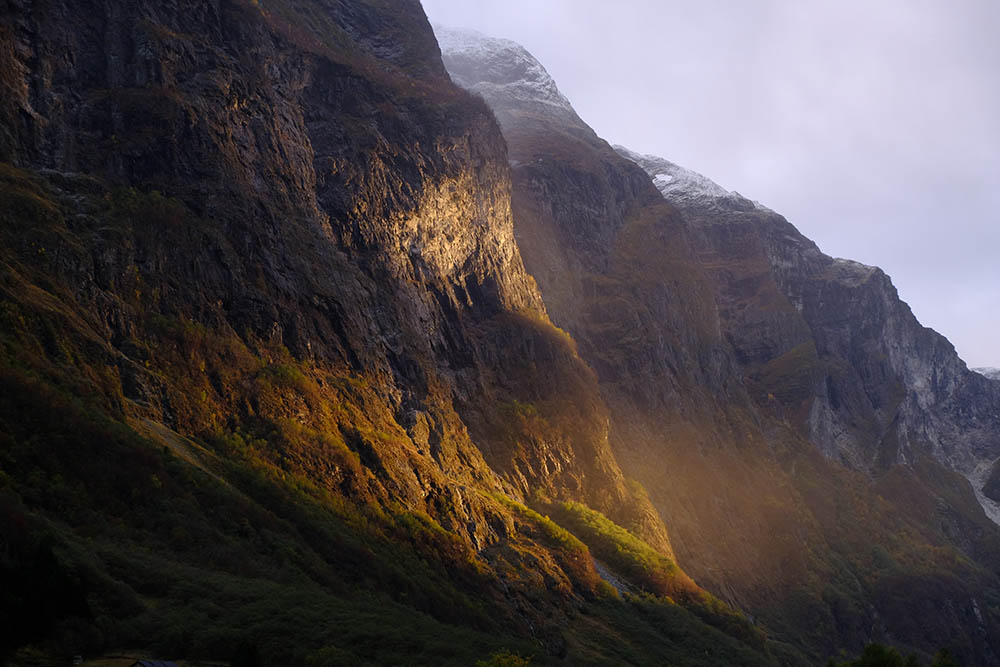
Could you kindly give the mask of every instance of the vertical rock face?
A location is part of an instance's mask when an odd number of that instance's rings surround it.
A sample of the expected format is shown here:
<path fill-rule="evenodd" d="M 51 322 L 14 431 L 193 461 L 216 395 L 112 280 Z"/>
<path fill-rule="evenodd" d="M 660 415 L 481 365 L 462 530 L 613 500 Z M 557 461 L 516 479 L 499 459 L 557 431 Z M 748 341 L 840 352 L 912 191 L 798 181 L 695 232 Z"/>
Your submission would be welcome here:
<path fill-rule="evenodd" d="M 411 435 L 430 422 L 430 464 L 463 478 L 483 464 L 460 424 L 469 424 L 494 468 L 520 488 L 567 489 L 608 510 L 625 497 L 620 474 L 606 447 L 601 411 L 586 368 L 551 328 L 534 285 L 526 275 L 513 237 L 505 144 L 486 107 L 449 83 L 419 4 L 407 0 L 391 11 L 363 2 L 269 3 L 56 3 L 44 8 L 12 3 L 4 22 L 2 71 L 14 94 L 3 96 L 4 156 L 20 168 L 70 175 L 55 183 L 64 198 L 82 197 L 75 174 L 86 174 L 114 186 L 161 191 L 207 225 L 202 236 L 194 229 L 179 243 L 163 228 L 123 249 L 115 238 L 56 266 L 73 285 L 80 303 L 97 311 L 99 334 L 121 355 L 120 343 L 141 335 L 141 314 L 123 303 L 124 276 L 134 271 L 146 285 L 141 309 L 183 316 L 234 332 L 252 345 L 285 346 L 294 358 L 370 378 L 395 418 Z M 579 442 L 561 433 L 535 434 L 520 459 L 494 440 L 492 401 L 550 402 L 554 420 L 570 405 L 583 405 L 577 423 Z M 148 416 L 195 433 L 206 424 L 184 421 L 165 407 Z M 408 472 L 400 492 L 410 500 L 424 495 Z M 525 363 L 538 367 L 537 378 L 523 372 Z M 465 442 L 452 452 L 439 441 Z M 144 402 L 163 406 L 164 396 Z"/>
<path fill-rule="evenodd" d="M 717 369 L 726 362 L 720 351 L 719 325 L 702 269 L 692 261 L 688 232 L 674 209 L 664 204 L 646 175 L 628 160 L 623 160 L 577 116 L 542 66 L 518 44 L 465 31 L 437 28 L 445 62 L 456 81 L 484 98 L 497 114 L 510 148 L 514 183 L 513 204 L 518 222 L 516 229 L 521 248 L 556 323 L 567 328 L 588 352 L 584 355 L 602 378 L 616 377 L 634 391 L 671 384 L 677 401 L 676 375 L 702 374 L 690 384 L 705 385 L 724 394 L 726 374 Z M 668 323 L 674 329 L 664 333 L 659 350 L 615 350 L 632 354 L 635 359 L 604 357 L 628 331 Z M 637 290 L 654 289 L 660 292 L 642 304 L 644 312 L 633 312 L 618 287 L 632 283 Z M 632 372 L 650 373 L 655 364 L 662 365 L 650 382 L 627 378 Z M 661 290 L 661 282 L 647 280 L 647 271 L 659 272 L 659 278 L 676 284 L 674 289 Z M 650 407 L 661 399 L 649 395 Z"/>
<path fill-rule="evenodd" d="M 977 620 L 983 603 L 974 590 L 997 590 L 996 567 L 1000 535 L 963 477 L 991 476 L 987 465 L 996 458 L 998 397 L 987 379 L 969 372 L 945 339 L 919 325 L 881 270 L 827 257 L 778 214 L 668 161 L 609 147 L 570 110 L 541 65 L 522 48 L 507 41 L 438 28 L 444 62 L 456 82 L 481 95 L 494 110 L 509 144 L 515 231 L 527 269 L 535 277 L 553 321 L 571 333 L 597 374 L 610 414 L 611 443 L 626 473 L 642 481 L 667 524 L 681 564 L 700 582 L 757 616 L 771 632 L 819 658 L 835 648 L 882 639 L 930 652 L 936 644 L 962 644 L 963 657 L 974 664 L 995 664 L 999 637 L 997 616 Z M 922 630 L 910 626 L 905 609 L 921 609 Z M 938 559 L 942 552 L 961 554 L 957 570 Z M 892 554 L 883 565 L 872 560 L 873 551 Z"/>
<path fill-rule="evenodd" d="M 35 641 L 59 654 L 134 646 L 220 661 L 260 648 L 268 664 L 400 664 L 418 655 L 435 664 L 469 664 L 507 646 L 577 662 L 612 659 L 773 664 L 763 634 L 694 583 L 675 563 L 665 527 L 642 488 L 628 483 L 609 444 L 609 419 L 596 376 L 568 334 L 552 325 L 534 280 L 525 272 L 514 234 L 507 146 L 489 106 L 451 83 L 423 11 L 415 0 L 250 0 L 139 2 L 6 2 L 0 16 L 0 522 L 20 536 L 0 549 L 1 616 L 25 601 L 25 617 L 0 634 L 0 663 L 11 649 Z M 642 171 L 604 147 L 609 182 L 627 179 L 644 200 L 660 200 Z M 623 584 L 666 596 L 625 603 L 598 573 L 589 544 Z M 572 522 L 585 543 L 520 501 Z M 232 608 L 192 609 L 215 593 Z M 591 247 L 602 248 L 600 217 L 593 217 Z M 51 597 L 34 593 L 38 578 L 51 579 Z M 685 627 L 680 638 L 659 632 L 665 624 Z M 616 205 L 623 220 L 631 200 Z"/>
<path fill-rule="evenodd" d="M 580 501 L 624 522 L 635 520 L 666 550 L 666 531 L 646 499 L 629 490 L 607 440 L 607 417 L 592 370 L 579 358 L 570 339 L 552 325 L 514 242 L 506 145 L 489 107 L 452 84 L 418 1 L 316 0 L 312 2 L 90 2 L 6 3 L 0 24 L 0 152 L 4 201 L 0 285 L 4 308 L 3 368 L 33 364 L 99 404 L 101 414 L 194 461 L 186 437 L 242 452 L 284 479 L 299 479 L 384 517 L 408 516 L 455 537 L 443 554 L 460 553 L 458 572 L 487 562 L 483 590 L 510 618 L 510 630 L 540 638 L 548 651 L 566 651 L 563 639 L 549 639 L 540 606 L 560 604 L 579 592 L 593 595 L 598 580 L 590 560 L 562 568 L 544 546 L 516 534 L 516 521 L 542 522 L 497 500 L 498 495 Z M 560 593 L 527 602 L 517 597 L 543 575 L 514 581 L 518 568 L 542 572 Z M 48 466 L 56 470 L 70 450 L 55 448 Z M 26 484 L 32 473 L 16 467 L 4 472 Z"/>
<path fill-rule="evenodd" d="M 685 177 L 677 166 L 662 159 L 618 149 L 646 169 L 666 199 L 677 206 L 691 226 L 699 254 L 712 266 L 726 335 L 764 405 L 769 395 L 778 414 L 796 421 L 804 434 L 827 456 L 870 474 L 900 463 L 911 463 L 923 453 L 970 479 L 988 515 L 1000 520 L 994 504 L 981 493 L 984 475 L 1000 455 L 1000 391 L 980 374 L 968 370 L 946 338 L 920 325 L 881 269 L 826 256 L 778 214 L 721 188 L 697 175 Z M 784 372 L 794 357 L 803 368 L 795 378 Z M 734 265 L 756 262 L 755 273 L 733 272 Z"/>
<path fill-rule="evenodd" d="M 668 555 L 666 529 L 646 498 L 629 487 L 609 447 L 607 414 L 593 372 L 579 357 L 571 339 L 552 325 L 514 242 L 506 145 L 489 107 L 451 84 L 419 3 L 318 0 L 314 2 L 94 2 L 6 3 L 0 26 L 0 319 L 0 486 L 3 515 L 51 517 L 93 570 L 91 597 L 103 610 L 124 595 L 126 613 L 156 624 L 157 614 L 185 613 L 169 582 L 150 592 L 155 606 L 139 600 L 145 568 L 132 549 L 162 552 L 168 566 L 217 569 L 245 585 L 248 577 L 293 590 L 306 580 L 310 590 L 273 611 L 281 616 L 345 597 L 389 596 L 413 616 L 403 628 L 383 627 L 421 645 L 426 618 L 482 632 L 453 654 L 466 665 L 485 636 L 498 649 L 514 637 L 530 650 L 566 655 L 565 627 L 578 606 L 606 595 L 585 545 L 516 501 L 579 501 L 641 531 Z M 86 401 L 83 435 L 59 431 L 72 402 Z M 179 503 L 166 510 L 121 510 L 121 495 Z M 158 460 L 161 449 L 205 475 L 197 485 Z M 217 562 L 199 552 L 234 540 L 239 554 Z M 277 664 L 302 664 L 302 646 L 270 651 Z M 85 522 L 114 513 L 115 536 Z M 64 478 L 74 485 L 71 519 L 60 491 Z M 386 648 L 362 636 L 371 663 Z M 108 424 L 110 435 L 87 436 L 94 421 Z M 33 409 L 52 413 L 48 422 L 32 421 Z M 231 618 L 204 624 L 221 634 Z M 0 663 L 13 640 L 0 635 Z M 5 586 L 11 570 L 4 554 L 0 566 Z M 89 540 L 114 544 L 97 555 Z M 120 641 L 142 640 L 125 628 Z M 21 504 L 8 512 L 8 492 Z"/>
<path fill-rule="evenodd" d="M 0 516 L 6 538 L 0 561 L 5 604 L 24 599 L 28 625 L 44 626 L 61 648 L 131 646 L 169 625 L 159 648 L 223 662 L 247 633 L 276 665 L 317 661 L 401 663 L 398 645 L 465 664 L 510 642 L 572 662 L 612 660 L 740 664 L 814 662 L 840 649 L 886 638 L 928 653 L 953 637 L 967 662 L 990 664 L 997 644 L 997 535 L 961 479 L 924 453 L 949 452 L 940 416 L 916 417 L 941 386 L 965 387 L 961 368 L 947 372 L 948 348 L 912 334 L 895 351 L 844 338 L 844 319 L 874 312 L 873 332 L 908 327 L 878 272 L 828 260 L 779 219 L 774 234 L 735 224 L 760 253 L 742 256 L 728 233 L 713 237 L 662 196 L 643 168 L 615 152 L 581 121 L 542 66 L 516 44 L 460 35 L 444 42 L 453 77 L 484 96 L 489 106 L 451 83 L 423 11 L 415 0 L 250 0 L 138 2 L 12 0 L 0 9 Z M 907 359 L 928 345 L 939 353 L 929 391 L 905 413 L 880 377 L 925 378 Z M 675 596 L 681 605 L 645 598 L 622 602 L 602 583 L 587 544 L 517 501 L 548 510 L 587 539 L 617 582 Z M 670 518 L 677 555 L 722 596 L 760 617 L 784 643 L 771 643 L 678 569 L 661 515 Z M 879 466 L 862 456 L 869 431 L 905 434 L 880 441 Z M 709 191 L 706 200 L 743 212 L 754 208 L 744 199 Z M 816 333 L 830 301 L 840 314 Z M 236 607 L 195 603 L 215 593 Z M 999 496 L 991 469 L 983 494 Z M 594 510 L 640 533 L 646 544 Z M 824 459 L 807 437 L 830 446 Z M 0 662 L 12 639 L 0 633 Z M 838 376 L 841 357 L 857 364 Z M 923 446 L 916 433 L 938 433 Z"/>

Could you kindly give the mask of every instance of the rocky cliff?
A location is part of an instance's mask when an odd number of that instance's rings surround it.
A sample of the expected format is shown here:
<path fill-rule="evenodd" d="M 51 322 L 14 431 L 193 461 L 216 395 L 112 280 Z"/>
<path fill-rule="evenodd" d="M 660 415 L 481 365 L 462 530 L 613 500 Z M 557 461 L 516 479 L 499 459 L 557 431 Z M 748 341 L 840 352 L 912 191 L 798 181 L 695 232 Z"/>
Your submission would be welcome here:
<path fill-rule="evenodd" d="M 0 30 L 0 306 L 0 499 L 4 529 L 2 654 L 19 648 L 18 662 L 131 646 L 204 660 L 261 654 L 271 664 L 470 663 L 504 647 L 545 660 L 607 660 L 609 655 L 766 663 L 771 661 L 761 633 L 692 582 L 673 561 L 666 529 L 645 494 L 626 479 L 609 445 L 607 413 L 595 377 L 567 334 L 553 326 L 514 241 L 506 144 L 488 106 L 451 83 L 418 2 L 345 1 L 93 2 L 5 3 Z M 624 590 L 670 594 L 683 605 L 652 598 L 623 599 L 595 568 L 594 553 Z M 573 534 L 525 505 L 559 516 Z"/>
<path fill-rule="evenodd" d="M 619 155 L 568 109 L 542 66 L 522 48 L 507 41 L 438 28 L 445 64 L 456 82 L 481 95 L 497 114 L 510 150 L 515 231 L 527 269 L 536 278 L 550 316 L 578 341 L 581 356 L 593 366 L 610 413 L 611 444 L 626 473 L 642 481 L 667 524 L 680 562 L 699 581 L 757 617 L 772 634 L 819 660 L 841 649 L 880 639 L 930 653 L 935 645 L 951 645 L 971 664 L 995 664 L 998 626 L 988 598 L 974 591 L 997 590 L 996 568 L 1000 533 L 984 513 L 965 477 L 995 458 L 997 396 L 986 380 L 968 372 L 945 339 L 918 325 L 882 271 L 826 257 L 779 215 L 670 162 L 631 154 Z M 918 625 L 907 610 L 920 609 Z"/>
<path fill-rule="evenodd" d="M 464 664 L 531 656 L 537 664 L 810 664 L 877 639 L 926 655 L 946 645 L 969 664 L 994 664 L 1000 640 L 1000 537 L 962 475 L 982 475 L 981 499 L 1000 498 L 1000 472 L 990 463 L 990 380 L 968 374 L 944 340 L 919 328 L 878 271 L 826 258 L 780 217 L 679 167 L 623 158 L 580 119 L 541 64 L 517 44 L 466 33 L 439 33 L 444 56 L 416 0 L 227 0 L 208 2 L 13 1 L 0 6 L 0 659 L 25 666 L 122 651 L 242 664 Z"/>
<path fill-rule="evenodd" d="M 945 338 L 919 324 L 886 275 L 877 268 L 826 256 L 782 217 L 763 206 L 726 191 L 702 177 L 679 175 L 677 166 L 663 159 L 618 149 L 649 172 L 665 198 L 681 210 L 694 231 L 698 251 L 709 266 L 729 267 L 736 261 L 756 260 L 765 268 L 753 277 L 752 294 L 745 279 L 727 270 L 710 271 L 715 281 L 724 329 L 761 402 L 783 418 L 791 419 L 826 456 L 871 474 L 926 455 L 969 478 L 989 517 L 1000 520 L 996 505 L 981 494 L 985 473 L 1000 456 L 1000 391 L 979 374 L 969 370 Z M 791 386 L 778 368 L 787 365 L 790 355 L 811 368 Z M 763 295 L 772 302 L 768 308 L 751 307 Z"/>

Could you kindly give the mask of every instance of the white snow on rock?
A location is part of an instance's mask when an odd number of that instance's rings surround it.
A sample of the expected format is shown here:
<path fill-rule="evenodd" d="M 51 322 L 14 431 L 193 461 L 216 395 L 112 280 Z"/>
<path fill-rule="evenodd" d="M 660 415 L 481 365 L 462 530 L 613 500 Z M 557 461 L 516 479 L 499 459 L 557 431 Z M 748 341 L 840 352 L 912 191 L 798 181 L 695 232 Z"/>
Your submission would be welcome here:
<path fill-rule="evenodd" d="M 827 276 L 831 279 L 836 280 L 842 284 L 850 286 L 859 286 L 865 282 L 878 270 L 876 267 L 864 264 L 853 260 L 841 258 L 833 258 L 831 263 L 827 271 Z"/>
<path fill-rule="evenodd" d="M 455 83 L 481 95 L 488 100 L 508 100 L 515 102 L 536 104 L 554 111 L 575 114 L 570 102 L 559 90 L 554 80 L 545 69 L 524 47 L 510 40 L 491 37 L 473 30 L 452 28 L 435 24 L 433 28 L 448 69 Z M 462 76 L 468 69 L 474 69 L 475 76 Z"/>
<path fill-rule="evenodd" d="M 749 205 L 755 208 L 766 208 L 757 203 L 747 199 L 738 193 L 726 190 L 710 179 L 701 174 L 654 155 L 640 154 L 617 144 L 614 149 L 621 155 L 635 162 L 651 176 L 654 184 L 669 201 L 685 203 L 699 203 L 706 204 L 727 202 L 745 207 Z"/>
<path fill-rule="evenodd" d="M 984 461 L 971 472 L 965 475 L 970 482 L 975 495 L 989 518 L 996 523 L 1000 525 L 1000 504 L 984 495 L 983 489 L 989 478 L 993 466 L 996 462 Z M 981 369 L 996 371 L 1000 376 L 1000 369 Z"/>
<path fill-rule="evenodd" d="M 434 29 L 447 70 L 456 84 L 481 96 L 496 110 L 511 108 L 521 111 L 528 109 L 581 123 L 568 99 L 560 92 L 554 80 L 540 63 L 522 45 L 510 40 L 492 37 L 471 29 L 449 27 L 435 24 Z M 615 146 L 615 151 L 639 164 L 651 177 L 654 184 L 668 200 L 680 203 L 720 205 L 742 209 L 764 208 L 734 192 L 729 192 L 703 175 L 656 156 L 639 154 L 620 146 Z"/>

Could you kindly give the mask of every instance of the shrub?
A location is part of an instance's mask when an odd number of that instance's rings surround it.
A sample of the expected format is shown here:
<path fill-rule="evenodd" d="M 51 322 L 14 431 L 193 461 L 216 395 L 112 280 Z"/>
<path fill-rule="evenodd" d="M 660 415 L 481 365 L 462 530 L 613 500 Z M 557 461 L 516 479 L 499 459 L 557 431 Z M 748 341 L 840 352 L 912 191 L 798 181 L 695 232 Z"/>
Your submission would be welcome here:
<path fill-rule="evenodd" d="M 531 658 L 526 658 L 506 650 L 502 650 L 492 655 L 486 660 L 477 661 L 476 667 L 527 667 L 531 662 Z"/>
<path fill-rule="evenodd" d="M 557 519 L 582 539 L 596 557 L 602 560 L 641 589 L 660 595 L 670 596 L 680 593 L 696 593 L 699 589 L 677 566 L 673 561 L 600 513 L 579 503 L 567 502 L 556 507 Z"/>

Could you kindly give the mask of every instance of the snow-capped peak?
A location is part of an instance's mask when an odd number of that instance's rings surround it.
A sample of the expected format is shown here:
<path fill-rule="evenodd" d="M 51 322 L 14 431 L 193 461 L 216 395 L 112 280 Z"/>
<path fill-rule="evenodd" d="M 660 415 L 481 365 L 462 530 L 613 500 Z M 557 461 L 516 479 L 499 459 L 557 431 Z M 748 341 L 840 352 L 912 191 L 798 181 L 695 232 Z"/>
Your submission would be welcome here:
<path fill-rule="evenodd" d="M 742 208 L 750 207 L 764 209 L 759 203 L 748 200 L 738 193 L 728 191 L 703 175 L 657 156 L 637 153 L 617 144 L 614 149 L 623 156 L 635 162 L 651 176 L 654 184 L 667 199 L 676 203 L 725 203 Z"/>
<path fill-rule="evenodd" d="M 521 45 L 510 40 L 491 37 L 470 29 L 452 28 L 435 24 L 433 27 L 447 68 L 455 83 L 481 95 L 493 104 L 513 103 L 518 105 L 531 104 L 539 106 L 541 110 L 575 114 L 569 101 L 559 90 L 554 80 L 540 63 Z"/>
<path fill-rule="evenodd" d="M 434 23 L 432 27 L 442 52 L 455 53 L 467 51 L 479 53 L 493 51 L 510 47 L 520 47 L 517 43 L 510 40 L 493 37 L 470 28 L 457 28 Z"/>

